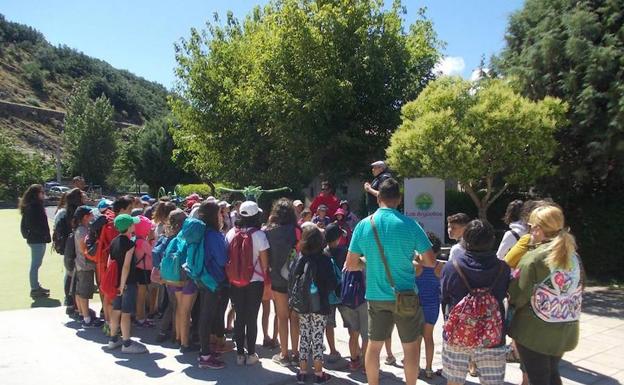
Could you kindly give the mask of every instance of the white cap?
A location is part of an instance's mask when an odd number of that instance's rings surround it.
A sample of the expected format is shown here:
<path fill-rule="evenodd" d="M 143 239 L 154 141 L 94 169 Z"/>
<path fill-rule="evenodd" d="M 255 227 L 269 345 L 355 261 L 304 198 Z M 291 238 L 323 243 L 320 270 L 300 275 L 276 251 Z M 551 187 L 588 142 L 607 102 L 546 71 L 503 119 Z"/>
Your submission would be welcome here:
<path fill-rule="evenodd" d="M 300 226 L 302 230 L 306 228 L 307 227 L 316 227 L 318 226 L 314 223 L 310 221 L 305 221 L 307 222 L 303 222 Z"/>
<path fill-rule="evenodd" d="M 384 161 L 379 160 L 379 161 L 372 162 L 370 166 L 373 167 L 386 167 L 386 165 Z"/>
<path fill-rule="evenodd" d="M 258 206 L 256 202 L 250 201 L 246 201 L 241 204 L 239 211 L 238 209 L 239 214 L 243 217 L 251 217 L 257 214 L 262 212 L 262 211 Z"/>
<path fill-rule="evenodd" d="M 300 200 L 296 200 L 293 202 L 293 206 L 298 207 L 296 206 L 303 205 L 303 202 Z"/>
<path fill-rule="evenodd" d="M 210 202 L 218 203 L 218 202 L 214 196 L 208 196 L 205 200 L 205 201 Z"/>
<path fill-rule="evenodd" d="M 228 203 L 225 201 L 219 201 L 218 204 L 219 207 L 228 207 Z"/>

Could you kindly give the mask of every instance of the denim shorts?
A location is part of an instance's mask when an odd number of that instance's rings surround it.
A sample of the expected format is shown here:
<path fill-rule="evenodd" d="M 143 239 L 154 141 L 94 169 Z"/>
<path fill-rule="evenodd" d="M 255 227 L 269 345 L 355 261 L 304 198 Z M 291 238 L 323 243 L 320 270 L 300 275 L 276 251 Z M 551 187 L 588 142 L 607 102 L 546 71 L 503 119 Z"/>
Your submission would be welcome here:
<path fill-rule="evenodd" d="M 137 288 L 136 284 L 128 284 L 124 290 L 122 295 L 116 297 L 112 302 L 113 310 L 119 310 L 123 313 L 127 313 L 131 314 L 135 313 L 136 309 L 136 304 Z"/>

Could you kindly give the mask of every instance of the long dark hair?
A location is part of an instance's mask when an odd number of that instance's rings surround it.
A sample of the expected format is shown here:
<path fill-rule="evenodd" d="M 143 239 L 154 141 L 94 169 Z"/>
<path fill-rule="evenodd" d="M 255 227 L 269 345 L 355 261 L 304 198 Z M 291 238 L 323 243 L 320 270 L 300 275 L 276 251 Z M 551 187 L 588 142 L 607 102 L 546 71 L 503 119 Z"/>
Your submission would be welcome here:
<path fill-rule="evenodd" d="M 513 201 L 509 203 L 506 209 L 503 219 L 504 223 L 508 225 L 521 219 L 521 215 L 524 203 L 523 201 L 518 199 Z"/>
<path fill-rule="evenodd" d="M 41 204 L 44 202 L 39 198 L 39 194 L 44 191 L 42 186 L 39 184 L 33 184 L 25 191 L 21 198 L 19 202 L 19 209 L 21 214 L 23 215 L 25 210 L 27 206 L 34 204 Z"/>
<path fill-rule="evenodd" d="M 301 249 L 301 253 L 306 256 L 317 254 L 321 252 L 325 247 L 326 245 L 323 234 L 321 232 L 316 226 L 305 226 L 303 229 L 300 243 Z"/>
<path fill-rule="evenodd" d="M 257 214 L 249 217 L 247 217 L 239 215 L 236 220 L 234 225 L 238 228 L 260 228 L 261 226 L 261 214 L 259 211 Z"/>
<path fill-rule="evenodd" d="M 292 201 L 286 198 L 280 198 L 274 203 L 270 214 L 270 218 L 273 217 L 274 219 L 272 222 L 270 219 L 268 227 L 270 228 L 285 225 L 297 225 L 297 218 Z"/>
<path fill-rule="evenodd" d="M 65 218 L 68 224 L 71 224 L 75 212 L 78 207 L 84 204 L 83 197 L 83 192 L 78 188 L 74 188 L 67 192 L 66 199 L 66 209 Z"/>
<path fill-rule="evenodd" d="M 219 205 L 217 203 L 210 201 L 205 201 L 200 204 L 197 212 L 198 218 L 204 222 L 208 228 L 210 228 L 216 231 L 220 231 L 219 221 L 220 209 Z"/>

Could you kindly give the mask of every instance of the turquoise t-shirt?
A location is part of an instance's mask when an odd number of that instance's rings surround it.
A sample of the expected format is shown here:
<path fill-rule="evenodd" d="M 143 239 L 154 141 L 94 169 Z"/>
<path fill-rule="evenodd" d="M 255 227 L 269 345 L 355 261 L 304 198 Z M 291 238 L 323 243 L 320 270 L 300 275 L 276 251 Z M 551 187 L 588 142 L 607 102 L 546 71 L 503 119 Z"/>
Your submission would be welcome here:
<path fill-rule="evenodd" d="M 412 262 L 417 251 L 420 255 L 430 249 L 432 245 L 421 226 L 412 219 L 391 208 L 380 208 L 373 214 L 375 223 L 397 290 L 404 291 L 412 289 L 418 292 L 415 282 L 415 274 Z M 358 223 L 352 235 L 349 251 L 366 256 L 366 300 L 389 301 L 395 300 L 395 295 L 387 279 L 383 264 L 370 222 L 369 216 Z"/>

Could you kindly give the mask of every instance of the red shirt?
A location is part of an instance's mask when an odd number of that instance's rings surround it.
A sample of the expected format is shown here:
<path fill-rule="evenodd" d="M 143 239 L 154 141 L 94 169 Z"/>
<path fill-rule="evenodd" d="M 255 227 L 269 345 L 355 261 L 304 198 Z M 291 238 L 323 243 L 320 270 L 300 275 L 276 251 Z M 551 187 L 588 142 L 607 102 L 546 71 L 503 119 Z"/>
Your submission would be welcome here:
<path fill-rule="evenodd" d="M 340 202 L 338 198 L 334 194 L 324 195 L 321 193 L 315 197 L 310 207 L 312 214 L 315 215 L 317 210 L 319 206 L 324 204 L 328 207 L 327 216 L 333 219 L 336 211 L 340 206 Z"/>

